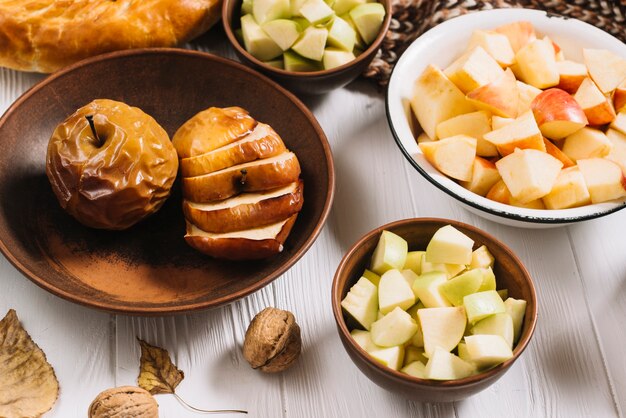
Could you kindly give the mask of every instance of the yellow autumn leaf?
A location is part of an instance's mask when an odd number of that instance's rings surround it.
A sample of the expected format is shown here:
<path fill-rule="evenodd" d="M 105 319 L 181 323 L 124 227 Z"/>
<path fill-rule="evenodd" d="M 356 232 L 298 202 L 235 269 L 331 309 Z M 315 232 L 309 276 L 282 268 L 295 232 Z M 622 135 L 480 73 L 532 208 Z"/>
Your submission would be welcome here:
<path fill-rule="evenodd" d="M 174 394 L 176 386 L 184 379 L 184 373 L 173 364 L 167 350 L 151 345 L 140 339 L 138 340 L 141 347 L 140 370 L 138 378 L 138 385 L 152 394 L 160 394 L 165 393 L 170 394 Z"/>
<path fill-rule="evenodd" d="M 52 367 L 47 361 L 44 353 L 34 342 L 21 325 L 15 311 L 12 308 L 0 322 L 0 417 L 18 417 L 23 418 L 38 417 L 52 408 L 58 396 L 59 385 Z"/>

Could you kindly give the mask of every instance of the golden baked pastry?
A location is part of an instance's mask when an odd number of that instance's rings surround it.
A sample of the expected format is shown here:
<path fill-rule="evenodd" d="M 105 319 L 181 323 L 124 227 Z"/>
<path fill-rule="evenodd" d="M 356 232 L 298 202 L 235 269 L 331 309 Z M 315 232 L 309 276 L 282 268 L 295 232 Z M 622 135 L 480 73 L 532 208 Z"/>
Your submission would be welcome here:
<path fill-rule="evenodd" d="M 197 114 L 189 120 L 177 131 L 172 140 L 179 156 L 182 175 L 183 209 L 187 223 L 186 241 L 194 248 L 213 257 L 233 259 L 252 259 L 265 258 L 280 252 L 303 204 L 303 182 L 299 179 L 300 165 L 296 155 L 288 150 L 279 135 L 269 125 L 255 121 L 245 110 L 238 107 L 224 108 L 210 108 Z"/>
<path fill-rule="evenodd" d="M 219 18 L 222 0 L 0 0 L 0 66 L 21 70 L 48 73 L 85 58 L 107 52 L 133 48 L 174 46 L 188 41 L 208 30 Z"/>

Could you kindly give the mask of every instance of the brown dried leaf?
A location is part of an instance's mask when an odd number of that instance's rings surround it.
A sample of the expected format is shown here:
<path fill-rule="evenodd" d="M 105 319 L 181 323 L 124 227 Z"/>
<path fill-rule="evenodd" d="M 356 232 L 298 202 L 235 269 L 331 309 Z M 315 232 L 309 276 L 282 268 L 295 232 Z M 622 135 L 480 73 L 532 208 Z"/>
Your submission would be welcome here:
<path fill-rule="evenodd" d="M 38 417 L 52 408 L 58 396 L 59 385 L 52 367 L 47 361 L 44 353 L 34 342 L 21 325 L 15 311 L 12 308 L 0 322 L 0 417 Z"/>
<path fill-rule="evenodd" d="M 158 347 L 153 346 L 138 338 L 141 347 L 140 370 L 138 378 L 138 385 L 152 394 L 160 394 L 165 393 L 174 395 L 175 389 L 184 377 L 184 373 L 173 364 L 170 358 L 168 351 Z"/>

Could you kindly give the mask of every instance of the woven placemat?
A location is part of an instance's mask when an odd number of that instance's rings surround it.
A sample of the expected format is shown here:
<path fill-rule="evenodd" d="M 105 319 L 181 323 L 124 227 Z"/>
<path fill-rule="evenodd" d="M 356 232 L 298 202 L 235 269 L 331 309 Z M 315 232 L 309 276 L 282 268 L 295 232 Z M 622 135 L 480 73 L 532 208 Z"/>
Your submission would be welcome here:
<path fill-rule="evenodd" d="M 381 87 L 387 84 L 393 66 L 403 52 L 410 44 L 414 40 L 424 32 L 442 22 L 451 18 L 476 11 L 503 8 L 519 7 L 537 9 L 564 16 L 576 18 L 603 29 L 626 43 L 626 0 L 493 0 L 489 1 L 475 0 L 393 0 L 393 13 L 390 29 L 379 52 L 363 76 L 376 81 Z"/>

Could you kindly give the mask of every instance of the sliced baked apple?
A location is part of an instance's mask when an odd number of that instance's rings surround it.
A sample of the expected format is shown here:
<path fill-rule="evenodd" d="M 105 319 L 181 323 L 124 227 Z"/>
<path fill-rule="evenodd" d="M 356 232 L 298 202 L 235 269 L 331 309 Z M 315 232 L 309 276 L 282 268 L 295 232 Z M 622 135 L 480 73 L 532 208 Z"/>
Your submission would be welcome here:
<path fill-rule="evenodd" d="M 229 167 L 240 164 L 260 159 L 271 157 L 280 154 L 286 150 L 284 143 L 278 134 L 268 124 L 258 123 L 252 132 L 243 138 L 226 146 L 217 149 L 194 157 L 184 158 L 180 159 L 181 174 L 185 177 L 190 177 L 203 175 Z"/>
<path fill-rule="evenodd" d="M 218 234 L 207 232 L 188 222 L 185 239 L 189 245 L 201 252 L 214 257 L 234 260 L 255 259 L 261 259 L 282 252 L 284 243 L 298 215 L 296 213 L 287 219 L 270 225 L 247 230 Z"/>
<path fill-rule="evenodd" d="M 204 203 L 228 198 L 242 192 L 249 192 L 262 191 L 284 186 L 297 181 L 300 173 L 300 167 L 297 157 L 291 152 L 285 152 L 277 156 L 234 166 L 202 176 L 188 177 L 182 179 L 183 194 L 185 198 L 193 202 Z"/>
<path fill-rule="evenodd" d="M 257 123 L 245 110 L 239 107 L 220 108 L 212 107 L 197 114 L 187 121 L 180 127 L 172 138 L 172 142 L 180 158 L 194 157 L 224 146 L 235 141 L 253 130 Z"/>
<path fill-rule="evenodd" d="M 244 193 L 232 198 L 212 203 L 197 203 L 186 200 L 183 201 L 183 209 L 186 219 L 205 231 L 219 233 L 244 230 L 274 223 L 287 218 L 301 210 L 303 202 L 303 181 L 298 181 L 283 187 L 269 191 L 256 193 Z"/>

